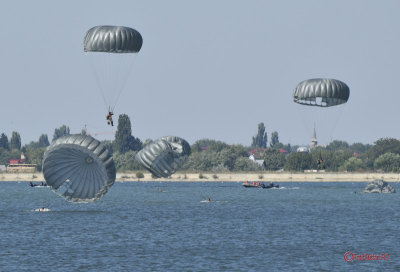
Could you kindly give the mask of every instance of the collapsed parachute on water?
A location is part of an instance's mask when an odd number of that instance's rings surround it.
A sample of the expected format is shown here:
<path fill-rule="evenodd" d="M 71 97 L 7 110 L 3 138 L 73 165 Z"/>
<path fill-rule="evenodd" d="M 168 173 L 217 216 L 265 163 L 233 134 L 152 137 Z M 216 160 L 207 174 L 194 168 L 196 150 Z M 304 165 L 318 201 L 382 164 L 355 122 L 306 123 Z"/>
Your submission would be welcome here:
<path fill-rule="evenodd" d="M 326 79 L 319 78 L 315 79 L 311 79 L 300 82 L 295 89 L 293 95 L 294 102 L 299 104 L 311 106 L 328 107 L 339 105 L 347 102 L 349 98 L 350 92 L 349 87 L 344 83 L 338 80 L 334 79 Z"/>
<path fill-rule="evenodd" d="M 178 170 L 183 164 L 191 153 L 190 144 L 189 146 L 188 142 L 181 138 L 173 136 L 169 136 L 160 138 L 149 144 L 136 154 L 136 160 L 140 162 L 140 164 L 148 170 L 155 176 L 160 178 L 162 177 L 167 178 Z"/>
<path fill-rule="evenodd" d="M 87 31 L 83 43 L 85 52 L 94 72 L 100 92 L 106 105 L 108 111 L 113 112 L 129 75 L 132 69 L 134 58 L 141 49 L 143 42 L 141 34 L 134 29 L 123 26 L 95 26 Z"/>
<path fill-rule="evenodd" d="M 73 202 L 92 202 L 98 200 L 105 195 L 109 188 L 114 184 L 116 176 L 116 169 L 111 153 L 102 143 L 90 136 L 79 135 L 68 135 L 55 140 L 47 149 L 44 155 L 43 162 L 43 174 L 47 184 L 58 194 L 67 200 Z"/>

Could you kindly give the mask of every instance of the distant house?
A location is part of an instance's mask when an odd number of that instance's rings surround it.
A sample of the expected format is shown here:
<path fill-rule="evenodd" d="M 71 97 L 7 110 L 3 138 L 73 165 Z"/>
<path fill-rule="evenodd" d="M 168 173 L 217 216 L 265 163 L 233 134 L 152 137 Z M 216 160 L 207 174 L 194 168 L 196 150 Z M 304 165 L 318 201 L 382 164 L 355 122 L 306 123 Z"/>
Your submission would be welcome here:
<path fill-rule="evenodd" d="M 289 152 L 281 148 L 279 148 L 279 152 L 283 154 L 287 154 Z"/>
<path fill-rule="evenodd" d="M 7 169 L 5 165 L 0 165 L 0 172 L 5 172 Z"/>
<path fill-rule="evenodd" d="M 256 148 L 249 151 L 250 156 L 254 156 L 253 157 L 258 159 L 259 158 L 263 157 L 263 155 L 266 149 L 258 148 Z"/>
<path fill-rule="evenodd" d="M 19 164 L 19 159 L 10 159 L 9 162 L 9 164 Z"/>
<path fill-rule="evenodd" d="M 25 157 L 23 153 L 22 153 L 20 159 L 11 159 L 9 160 L 9 164 L 6 169 L 7 172 L 14 173 L 31 173 L 35 172 L 36 168 L 36 164 L 26 164 L 25 161 Z"/>
<path fill-rule="evenodd" d="M 304 152 L 308 153 L 309 152 L 309 148 L 304 146 L 300 147 L 297 148 L 297 152 Z"/>
<path fill-rule="evenodd" d="M 254 155 L 250 155 L 249 158 L 249 159 L 253 161 L 259 165 L 264 167 L 265 166 L 265 162 L 266 161 L 262 160 L 255 159 Z"/>

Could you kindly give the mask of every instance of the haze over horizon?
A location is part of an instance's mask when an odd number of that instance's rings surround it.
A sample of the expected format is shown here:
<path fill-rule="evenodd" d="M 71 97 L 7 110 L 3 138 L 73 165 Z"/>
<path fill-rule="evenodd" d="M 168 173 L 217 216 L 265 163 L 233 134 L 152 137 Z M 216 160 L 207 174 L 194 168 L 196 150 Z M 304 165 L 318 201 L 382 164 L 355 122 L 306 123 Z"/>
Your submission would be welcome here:
<path fill-rule="evenodd" d="M 2 117 L 0 133 L 5 133 L 10 139 L 12 131 L 20 132 L 23 144 L 38 140 L 41 133 L 46 133 L 51 141 L 55 129 L 63 125 L 69 126 L 72 133 L 80 133 L 86 124 L 90 133 L 105 133 L 94 137 L 101 139 L 114 139 L 111 133 L 117 129 L 106 124 L 106 109 L 88 61 L 83 51 L 83 37 L 88 29 L 97 25 L 121 25 L 135 28 L 143 36 L 143 46 L 136 59 L 115 111 L 115 122 L 120 114 L 126 114 L 131 118 L 133 135 L 143 141 L 148 138 L 154 139 L 167 135 L 178 135 L 191 143 L 204 138 L 219 140 L 232 144 L 250 145 L 259 123 L 265 124 L 269 139 L 273 131 L 278 131 L 280 143 L 296 145 L 305 145 L 310 143 L 315 124 L 319 143 L 326 144 L 336 139 L 349 142 L 372 143 L 383 137 L 399 138 L 400 132 L 396 125 L 400 95 L 397 90 L 400 38 L 398 33 L 400 2 L 392 0 L 382 1 L 320 1 L 316 0 L 294 1 L 193 1 L 175 0 L 167 1 L 83 1 L 57 2 L 47 0 L 38 2 L 22 1 L 5 1 L 0 12 L 0 30 L 2 34 L 0 49 L 2 84 L 0 113 Z M 297 84 L 303 80 L 320 77 L 340 79 L 350 87 L 350 97 L 347 104 L 327 109 L 318 109 L 296 105 L 293 101 L 292 94 Z"/>

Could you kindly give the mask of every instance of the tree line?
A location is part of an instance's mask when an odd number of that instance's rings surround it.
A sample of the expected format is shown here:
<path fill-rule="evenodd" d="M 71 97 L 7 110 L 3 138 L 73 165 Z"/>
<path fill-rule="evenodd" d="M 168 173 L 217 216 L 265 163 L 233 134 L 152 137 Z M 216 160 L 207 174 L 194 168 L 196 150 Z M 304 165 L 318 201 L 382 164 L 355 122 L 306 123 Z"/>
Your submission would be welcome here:
<path fill-rule="evenodd" d="M 393 138 L 380 138 L 372 144 L 354 143 L 349 145 L 346 141 L 335 140 L 325 146 L 317 146 L 306 152 L 298 152 L 298 146 L 280 143 L 278 132 L 274 131 L 270 134 L 270 140 L 268 145 L 268 137 L 264 123 L 259 123 L 256 136 L 252 137 L 250 146 L 244 146 L 239 144 L 231 145 L 224 142 L 210 139 L 199 139 L 191 145 L 192 152 L 180 171 L 195 172 L 232 172 L 241 171 L 245 172 L 258 171 L 282 171 L 299 172 L 313 169 L 334 172 L 368 172 L 376 171 L 385 172 L 400 172 L 400 141 Z M 135 159 L 136 153 L 153 140 L 147 139 L 143 142 L 138 138 L 132 135 L 131 121 L 127 115 L 121 114 L 118 120 L 118 127 L 113 141 L 106 140 L 102 142 L 113 152 L 113 157 L 118 171 L 144 170 Z M 22 146 L 20 133 L 13 131 L 10 140 L 3 132 L 0 136 L 0 164 L 7 165 L 12 158 L 19 158 L 23 152 L 27 163 L 37 164 L 37 170 L 41 171 L 41 166 L 45 150 L 50 144 L 47 134 L 42 134 L 37 141 L 33 141 Z M 64 125 L 54 130 L 52 141 L 70 133 L 69 126 Z M 81 134 L 87 134 L 82 129 Z"/>

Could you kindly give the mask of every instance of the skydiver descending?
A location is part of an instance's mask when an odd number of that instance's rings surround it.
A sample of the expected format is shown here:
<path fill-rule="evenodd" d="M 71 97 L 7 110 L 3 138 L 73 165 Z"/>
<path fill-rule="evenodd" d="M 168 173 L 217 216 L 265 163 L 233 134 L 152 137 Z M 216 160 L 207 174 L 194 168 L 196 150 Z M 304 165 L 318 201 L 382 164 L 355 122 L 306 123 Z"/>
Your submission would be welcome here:
<path fill-rule="evenodd" d="M 110 125 L 113 126 L 113 118 L 112 120 L 113 113 L 114 112 L 110 111 L 109 112 L 106 117 L 106 118 L 108 125 L 112 124 Z"/>
<path fill-rule="evenodd" d="M 85 34 L 83 42 L 83 49 L 87 54 L 90 60 L 92 68 L 93 68 L 99 85 L 99 91 L 103 98 L 105 105 L 109 106 L 106 118 L 108 125 L 114 126 L 112 118 L 114 108 L 118 101 L 124 86 L 124 83 L 128 78 L 134 56 L 138 55 L 143 43 L 143 39 L 140 33 L 136 30 L 132 28 L 123 26 L 117 26 L 101 25 L 90 28 Z"/>
<path fill-rule="evenodd" d="M 317 161 L 318 167 L 321 168 L 325 169 L 324 159 L 323 161 L 322 157 L 320 153 L 319 159 Z"/>

